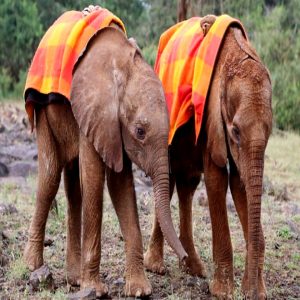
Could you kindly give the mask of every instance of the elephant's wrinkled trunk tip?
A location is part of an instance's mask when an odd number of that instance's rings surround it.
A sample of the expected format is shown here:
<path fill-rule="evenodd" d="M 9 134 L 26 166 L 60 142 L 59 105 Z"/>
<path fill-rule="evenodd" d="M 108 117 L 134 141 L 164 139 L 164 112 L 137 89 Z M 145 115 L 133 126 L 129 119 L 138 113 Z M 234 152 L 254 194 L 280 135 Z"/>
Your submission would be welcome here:
<path fill-rule="evenodd" d="M 169 190 L 169 182 L 168 161 L 168 157 L 166 156 L 160 160 L 161 164 L 157 164 L 159 167 L 156 168 L 151 177 L 152 177 L 154 193 L 156 215 L 164 237 L 167 241 L 170 246 L 174 251 L 177 255 L 181 262 L 184 262 L 184 259 L 188 256 L 182 245 L 175 231 L 172 220 L 171 215 L 170 203 Z"/>
<path fill-rule="evenodd" d="M 187 252 L 186 252 L 176 234 L 173 225 L 165 224 L 162 223 L 164 222 L 160 222 L 161 218 L 159 215 L 159 213 L 157 213 L 160 226 L 162 230 L 164 238 L 165 238 L 169 245 L 174 251 L 178 257 L 181 263 L 185 264 L 186 259 L 188 256 Z"/>

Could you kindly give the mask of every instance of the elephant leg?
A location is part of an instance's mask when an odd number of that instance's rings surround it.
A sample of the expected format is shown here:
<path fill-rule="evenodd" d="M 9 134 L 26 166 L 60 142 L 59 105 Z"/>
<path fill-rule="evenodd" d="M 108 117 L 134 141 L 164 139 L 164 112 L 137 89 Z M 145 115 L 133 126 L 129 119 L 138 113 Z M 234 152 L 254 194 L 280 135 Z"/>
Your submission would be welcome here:
<path fill-rule="evenodd" d="M 228 175 L 226 167 L 220 168 L 214 164 L 209 153 L 207 151 L 204 156 L 204 175 L 208 198 L 212 227 L 213 257 L 215 267 L 214 276 L 211 287 L 211 293 L 216 296 L 221 298 L 230 299 L 233 297 L 233 265 L 232 248 L 227 214 L 226 201 L 226 194 L 228 186 Z"/>
<path fill-rule="evenodd" d="M 230 187 L 232 195 L 239 218 L 242 225 L 244 236 L 246 243 L 246 247 L 248 250 L 248 221 L 247 202 L 247 198 L 245 189 L 240 179 L 240 177 L 236 167 L 233 162 L 230 165 Z M 258 294 L 260 299 L 266 299 L 266 290 L 265 283 L 263 277 L 264 254 L 265 248 L 265 244 L 262 226 L 260 226 L 260 243 L 259 264 L 258 275 L 259 289 Z M 248 251 L 247 251 L 245 267 L 245 271 L 242 284 L 242 289 L 246 296 L 249 292 L 248 271 L 247 263 L 248 259 Z"/>
<path fill-rule="evenodd" d="M 144 263 L 147 270 L 158 274 L 163 275 L 166 273 L 166 268 L 164 264 L 163 258 L 164 248 L 164 239 L 155 211 L 154 213 L 154 220 L 153 224 L 152 231 L 149 243 L 148 248 L 144 256 Z M 170 173 L 170 198 L 171 198 L 174 190 L 175 182 L 175 178 Z"/>
<path fill-rule="evenodd" d="M 59 185 L 61 176 L 62 168 L 59 161 L 58 152 L 56 145 L 50 126 L 48 122 L 45 108 L 37 110 L 36 115 L 37 120 L 36 123 L 38 154 L 38 181 L 35 210 L 31 223 L 29 231 L 29 238 L 24 251 L 24 258 L 28 267 L 32 271 L 39 268 L 43 265 L 43 253 L 45 232 L 45 228 L 48 215 L 52 202 L 57 192 Z"/>
<path fill-rule="evenodd" d="M 66 197 L 68 202 L 68 210 L 67 233 L 67 245 L 66 254 L 67 276 L 68 283 L 75 285 L 80 285 L 80 274 L 81 252 L 81 209 L 82 203 L 80 186 L 79 171 L 79 165 L 78 158 L 77 158 L 67 164 L 64 169 L 64 181 Z"/>
<path fill-rule="evenodd" d="M 194 193 L 200 181 L 200 172 L 198 177 L 194 176 L 190 181 L 188 178 L 182 179 L 182 172 L 180 176 L 176 181 L 176 185 L 179 199 L 180 223 L 180 240 L 182 244 L 188 255 L 186 259 L 184 268 L 186 272 L 194 276 L 205 277 L 205 270 L 202 262 L 195 248 L 194 243 L 193 237 L 192 208 L 192 202 Z"/>
<path fill-rule="evenodd" d="M 80 136 L 79 157 L 80 175 L 82 198 L 82 239 L 81 272 L 81 289 L 84 289 L 88 287 L 95 288 L 97 297 L 100 297 L 108 293 L 108 289 L 106 285 L 100 281 L 99 268 L 101 256 L 101 231 L 102 219 L 103 197 L 103 191 L 105 176 L 105 166 L 99 155 L 93 146 L 82 133 Z"/>
<path fill-rule="evenodd" d="M 131 163 L 128 158 L 124 154 L 124 163 L 122 172 L 118 173 L 108 169 L 107 178 L 107 183 L 110 195 L 119 220 L 122 233 L 125 243 L 126 262 L 125 275 L 126 279 L 125 294 L 127 296 L 137 297 L 150 295 L 152 291 L 150 283 L 145 275 L 143 261 L 143 251 L 142 238 L 139 225 L 138 214 L 131 167 Z"/>

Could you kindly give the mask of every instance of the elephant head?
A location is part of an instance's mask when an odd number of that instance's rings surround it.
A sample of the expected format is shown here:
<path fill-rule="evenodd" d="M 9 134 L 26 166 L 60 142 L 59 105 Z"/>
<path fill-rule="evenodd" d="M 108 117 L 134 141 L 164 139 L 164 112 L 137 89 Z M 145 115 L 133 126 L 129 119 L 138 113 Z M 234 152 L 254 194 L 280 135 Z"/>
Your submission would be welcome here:
<path fill-rule="evenodd" d="M 218 59 L 216 72 L 212 84 L 208 106 L 209 114 L 207 125 L 208 136 L 214 136 L 213 140 L 208 141 L 208 147 L 212 158 L 218 166 L 223 167 L 227 164 L 227 159 L 236 166 L 245 189 L 247 198 L 248 226 L 247 247 L 248 251 L 247 260 L 248 268 L 249 290 L 255 300 L 257 293 L 256 289 L 258 280 L 259 252 L 265 241 L 261 240 L 262 233 L 261 224 L 261 204 L 264 157 L 265 150 L 272 126 L 271 85 L 269 73 L 253 49 L 246 40 L 241 30 L 237 28 L 230 28 L 227 33 Z"/>
<path fill-rule="evenodd" d="M 128 40 L 120 30 L 109 27 L 101 31 L 89 44 L 85 54 L 76 67 L 76 71 L 74 75 L 71 98 L 72 109 L 81 131 L 93 145 L 106 165 L 117 173 L 123 169 L 123 156 L 124 150 L 128 157 L 148 174 L 152 179 L 154 188 L 155 206 L 159 221 L 163 232 L 170 245 L 181 259 L 187 256 L 176 234 L 172 223 L 169 202 L 169 178 L 168 149 L 167 142 L 169 129 L 168 116 L 162 86 L 151 67 L 145 62 L 137 46 L 132 40 Z"/>

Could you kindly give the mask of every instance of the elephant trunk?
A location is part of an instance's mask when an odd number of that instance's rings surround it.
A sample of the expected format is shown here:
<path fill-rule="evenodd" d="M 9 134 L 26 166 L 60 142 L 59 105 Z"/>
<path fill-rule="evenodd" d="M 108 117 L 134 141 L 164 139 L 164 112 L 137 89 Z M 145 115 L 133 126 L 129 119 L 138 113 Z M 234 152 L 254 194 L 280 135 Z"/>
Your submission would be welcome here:
<path fill-rule="evenodd" d="M 172 220 L 171 215 L 170 205 L 169 184 L 169 178 L 168 159 L 167 155 L 158 159 L 153 170 L 152 175 L 153 186 L 155 202 L 155 211 L 163 234 L 168 243 L 178 256 L 181 262 L 188 256 L 182 245 L 175 231 Z"/>
<path fill-rule="evenodd" d="M 246 189 L 247 196 L 248 216 L 248 278 L 250 295 L 250 299 L 257 299 L 258 277 L 259 265 L 262 253 L 262 248 L 264 243 L 261 225 L 261 206 L 262 186 L 264 162 L 264 157 L 265 143 L 262 141 L 253 141 L 250 145 L 250 150 L 248 160 L 250 159 L 250 167 L 247 172 Z"/>

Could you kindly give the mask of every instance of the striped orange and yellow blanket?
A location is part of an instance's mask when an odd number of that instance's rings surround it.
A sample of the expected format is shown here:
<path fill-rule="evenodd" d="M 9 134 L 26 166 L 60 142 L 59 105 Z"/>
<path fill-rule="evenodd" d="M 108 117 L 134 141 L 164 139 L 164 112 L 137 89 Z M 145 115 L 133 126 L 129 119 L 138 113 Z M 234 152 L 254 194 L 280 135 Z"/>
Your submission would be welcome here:
<path fill-rule="evenodd" d="M 108 26 L 113 22 L 118 25 L 126 32 L 122 21 L 106 9 L 101 8 L 86 15 L 78 11 L 69 11 L 60 16 L 47 31 L 43 37 L 36 51 L 28 72 L 24 95 L 26 100 L 28 91 L 32 89 L 46 95 L 50 93 L 57 93 L 70 100 L 73 68 L 81 55 L 82 55 L 90 39 L 100 30 Z M 25 108 L 30 116 L 33 112 L 31 106 Z"/>
<path fill-rule="evenodd" d="M 165 92 L 170 118 L 169 144 L 171 144 L 175 133 L 178 128 L 185 123 L 194 115 L 195 119 L 195 131 L 196 135 L 195 140 L 197 142 L 201 127 L 205 103 L 212 77 L 214 67 L 222 41 L 228 27 L 234 23 L 241 27 L 244 32 L 242 24 L 238 20 L 226 15 L 222 15 L 217 18 L 205 36 L 200 25 L 201 17 L 195 17 L 179 23 L 170 28 L 162 34 L 159 43 L 158 52 L 155 65 L 155 70 L 162 82 Z"/>

